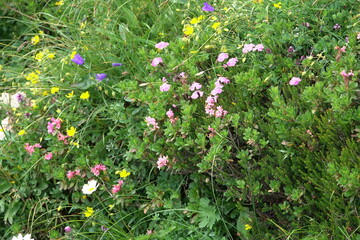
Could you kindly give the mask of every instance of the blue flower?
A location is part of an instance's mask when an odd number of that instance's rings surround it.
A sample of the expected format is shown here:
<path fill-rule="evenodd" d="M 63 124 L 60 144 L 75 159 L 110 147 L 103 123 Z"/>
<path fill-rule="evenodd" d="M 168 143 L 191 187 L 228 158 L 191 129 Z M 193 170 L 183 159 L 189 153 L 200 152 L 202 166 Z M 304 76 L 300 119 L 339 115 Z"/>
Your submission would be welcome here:
<path fill-rule="evenodd" d="M 101 74 L 96 74 L 96 79 L 99 81 L 101 81 L 106 78 L 107 75 L 104 73 L 99 73 Z"/>
<path fill-rule="evenodd" d="M 112 67 L 120 66 L 124 65 L 121 63 L 112 63 Z"/>
<path fill-rule="evenodd" d="M 211 12 L 215 10 L 213 7 L 206 2 L 204 2 L 204 7 L 202 9 L 203 11 L 207 11 Z"/>
<path fill-rule="evenodd" d="M 79 65 L 85 64 L 84 63 L 84 59 L 79 55 L 81 54 L 75 54 L 73 58 L 70 60 Z"/>

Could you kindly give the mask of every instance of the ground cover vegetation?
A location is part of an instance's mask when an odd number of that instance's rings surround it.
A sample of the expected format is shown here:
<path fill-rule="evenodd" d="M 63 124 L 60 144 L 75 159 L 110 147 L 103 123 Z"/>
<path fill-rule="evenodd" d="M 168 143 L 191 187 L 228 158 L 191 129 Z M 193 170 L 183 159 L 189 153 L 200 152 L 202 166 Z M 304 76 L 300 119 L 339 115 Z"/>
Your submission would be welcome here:
<path fill-rule="evenodd" d="M 192 0 L 89 0 L 19 1 L 0 2 L 1 15 L 0 102 L 0 236 L 4 239 L 245 239 L 359 239 L 359 162 L 360 150 L 359 65 L 357 61 L 360 40 L 358 0 L 285 0 L 281 1 L 257 0 L 217 0 L 205 2 Z"/>

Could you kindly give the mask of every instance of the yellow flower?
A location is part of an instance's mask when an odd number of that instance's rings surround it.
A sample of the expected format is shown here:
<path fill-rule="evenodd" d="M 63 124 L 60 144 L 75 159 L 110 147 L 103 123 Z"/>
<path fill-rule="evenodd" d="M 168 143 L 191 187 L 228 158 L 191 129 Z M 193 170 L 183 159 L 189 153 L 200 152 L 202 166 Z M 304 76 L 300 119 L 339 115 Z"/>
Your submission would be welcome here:
<path fill-rule="evenodd" d="M 86 26 L 86 22 L 81 22 L 80 25 L 80 29 L 84 29 Z"/>
<path fill-rule="evenodd" d="M 83 212 L 86 218 L 87 217 L 91 217 L 92 216 L 94 212 L 93 208 L 89 207 L 88 208 L 87 206 L 86 211 Z"/>
<path fill-rule="evenodd" d="M 249 230 L 252 229 L 252 226 L 248 224 L 245 224 L 245 230 Z"/>
<path fill-rule="evenodd" d="M 68 98 L 72 98 L 74 94 L 74 91 L 72 91 L 65 96 Z"/>
<path fill-rule="evenodd" d="M 71 55 L 70 54 L 70 59 L 73 59 L 74 57 L 77 53 L 76 51 L 73 51 Z"/>
<path fill-rule="evenodd" d="M 59 1 L 54 4 L 57 6 L 62 6 L 64 3 L 64 1 L 62 0 Z"/>
<path fill-rule="evenodd" d="M 183 31 L 185 35 L 189 35 L 193 34 L 194 30 L 194 28 L 193 27 L 189 25 L 185 25 Z"/>
<path fill-rule="evenodd" d="M 62 112 L 60 111 L 62 110 L 58 109 L 55 111 L 59 114 Z"/>
<path fill-rule="evenodd" d="M 116 171 L 115 174 L 119 174 L 121 176 L 119 177 L 125 178 L 131 174 L 131 173 L 126 171 L 126 169 L 121 170 L 123 171 Z"/>
<path fill-rule="evenodd" d="M 80 95 L 80 99 L 88 99 L 90 96 L 89 92 L 87 91 L 85 92 Z"/>
<path fill-rule="evenodd" d="M 45 96 L 49 95 L 49 92 L 48 91 L 44 91 L 43 90 L 42 95 Z"/>
<path fill-rule="evenodd" d="M 31 43 L 34 45 L 38 44 L 40 42 L 40 38 L 39 35 L 35 35 L 35 36 L 31 38 Z"/>
<path fill-rule="evenodd" d="M 57 93 L 60 89 L 59 87 L 52 87 L 51 90 L 51 94 L 53 94 Z"/>
<path fill-rule="evenodd" d="M 77 130 L 73 127 L 71 127 L 71 128 L 67 130 L 67 135 L 71 137 L 75 135 L 76 131 Z"/>
<path fill-rule="evenodd" d="M 44 32 L 40 30 L 39 33 L 41 35 L 45 34 L 44 33 Z"/>
<path fill-rule="evenodd" d="M 50 53 L 52 52 L 48 53 L 47 58 L 52 59 L 56 58 L 55 57 L 55 53 Z"/>
<path fill-rule="evenodd" d="M 43 61 L 43 59 L 45 56 L 45 51 L 40 51 L 42 52 L 37 53 L 34 58 L 40 62 L 42 59 Z"/>
<path fill-rule="evenodd" d="M 37 73 L 33 72 L 30 73 L 25 77 L 27 81 L 28 80 L 31 81 L 32 84 L 36 84 L 39 80 L 39 77 Z"/>
<path fill-rule="evenodd" d="M 26 132 L 25 130 L 22 130 L 18 132 L 18 135 L 21 136 L 27 133 Z"/>
<path fill-rule="evenodd" d="M 222 23 L 218 22 L 215 22 L 212 26 L 212 28 L 216 30 L 220 25 Z"/>
<path fill-rule="evenodd" d="M 281 4 L 283 3 L 279 2 L 277 3 L 276 4 L 275 2 L 274 7 L 281 9 L 282 8 Z"/>
<path fill-rule="evenodd" d="M 196 24 L 200 22 L 200 21 L 204 19 L 204 16 L 202 15 L 197 18 L 195 17 L 191 19 L 190 24 Z"/>

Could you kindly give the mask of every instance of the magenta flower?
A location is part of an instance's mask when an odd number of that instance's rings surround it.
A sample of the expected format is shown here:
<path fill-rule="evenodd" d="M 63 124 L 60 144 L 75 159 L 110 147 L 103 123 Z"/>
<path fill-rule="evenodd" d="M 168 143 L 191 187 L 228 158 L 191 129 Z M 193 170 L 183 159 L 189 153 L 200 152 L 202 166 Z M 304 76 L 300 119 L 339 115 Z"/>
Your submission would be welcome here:
<path fill-rule="evenodd" d="M 82 58 L 80 54 L 75 54 L 73 58 L 70 60 L 79 65 L 83 65 L 84 63 L 84 59 Z"/>
<path fill-rule="evenodd" d="M 297 77 L 294 77 L 290 80 L 289 85 L 298 85 L 300 83 L 301 79 Z"/>
<path fill-rule="evenodd" d="M 243 53 L 247 53 L 254 50 L 252 49 L 256 46 L 253 44 L 245 44 L 242 51 Z"/>
<path fill-rule="evenodd" d="M 37 143 L 38 144 L 31 145 L 28 143 L 26 143 L 24 147 L 27 152 L 31 155 L 32 155 L 32 154 L 35 150 L 35 148 L 41 148 L 41 145 Z"/>
<path fill-rule="evenodd" d="M 342 27 L 338 24 L 335 24 L 333 28 L 336 30 L 340 29 Z"/>
<path fill-rule="evenodd" d="M 160 91 L 162 92 L 166 92 L 170 90 L 171 85 L 165 82 L 166 83 L 163 83 L 160 87 Z"/>
<path fill-rule="evenodd" d="M 117 185 L 113 185 L 112 192 L 114 194 L 115 194 L 120 191 L 123 184 L 123 180 L 119 180 Z"/>
<path fill-rule="evenodd" d="M 160 156 L 158 159 L 157 163 L 157 167 L 160 169 L 162 167 L 167 166 L 168 160 L 168 156 Z"/>
<path fill-rule="evenodd" d="M 204 2 L 204 8 L 203 6 L 202 10 L 205 11 L 211 12 L 215 10 L 213 7 L 206 2 Z"/>
<path fill-rule="evenodd" d="M 189 89 L 192 91 L 201 89 L 202 87 L 202 85 L 200 83 L 194 82 L 193 83 L 190 87 Z"/>
<path fill-rule="evenodd" d="M 120 63 L 112 63 L 112 67 L 122 66 L 124 64 Z"/>
<path fill-rule="evenodd" d="M 351 76 L 354 76 L 352 69 L 349 73 L 344 72 L 346 71 L 344 70 L 339 74 L 343 76 L 343 78 L 347 78 Z"/>
<path fill-rule="evenodd" d="M 66 175 L 69 180 L 75 176 L 75 171 L 68 171 Z"/>
<path fill-rule="evenodd" d="M 101 74 L 96 74 L 96 80 L 101 81 L 106 78 L 107 74 L 103 73 L 99 73 Z"/>
<path fill-rule="evenodd" d="M 66 226 L 64 229 L 65 232 L 68 233 L 72 231 L 72 228 L 70 226 Z"/>
<path fill-rule="evenodd" d="M 202 91 L 194 91 L 192 95 L 191 96 L 192 99 L 196 99 L 203 96 L 204 92 Z"/>
<path fill-rule="evenodd" d="M 99 164 L 95 165 L 92 169 L 91 167 L 91 171 L 95 176 L 99 176 L 100 175 L 100 171 L 106 171 L 106 166 L 102 164 Z"/>
<path fill-rule="evenodd" d="M 229 57 L 228 53 L 220 53 L 218 56 L 217 60 L 218 62 L 222 62 Z"/>
<path fill-rule="evenodd" d="M 153 67 L 157 67 L 159 64 L 163 62 L 162 58 L 160 57 L 155 58 L 153 59 L 151 64 Z"/>
<path fill-rule="evenodd" d="M 226 65 L 230 67 L 231 67 L 235 66 L 238 61 L 238 59 L 236 58 L 233 58 L 229 59 L 229 60 Z"/>
<path fill-rule="evenodd" d="M 50 151 L 49 153 L 45 154 L 44 158 L 47 160 L 48 160 L 52 159 L 53 155 Z"/>
<path fill-rule="evenodd" d="M 158 43 L 154 46 L 159 49 L 163 49 L 167 47 L 169 44 L 168 42 L 164 42 L 162 41 Z"/>

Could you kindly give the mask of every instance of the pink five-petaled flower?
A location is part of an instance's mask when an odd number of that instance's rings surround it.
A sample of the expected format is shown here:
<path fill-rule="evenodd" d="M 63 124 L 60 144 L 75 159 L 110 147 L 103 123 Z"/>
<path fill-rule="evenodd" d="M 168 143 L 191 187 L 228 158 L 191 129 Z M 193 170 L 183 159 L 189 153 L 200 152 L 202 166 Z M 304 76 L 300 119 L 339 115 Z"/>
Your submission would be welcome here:
<path fill-rule="evenodd" d="M 160 57 L 155 58 L 153 59 L 151 64 L 153 67 L 157 67 L 159 64 L 163 62 L 162 58 Z"/>
<path fill-rule="evenodd" d="M 166 48 L 169 44 L 168 42 L 164 42 L 162 41 L 158 43 L 154 46 L 158 49 L 162 49 Z"/>
<path fill-rule="evenodd" d="M 100 175 L 100 171 L 106 171 L 106 166 L 102 164 L 99 164 L 95 165 L 92 169 L 91 167 L 91 171 L 95 176 L 99 176 Z"/>
<path fill-rule="evenodd" d="M 173 118 L 174 117 L 174 113 L 170 108 L 166 113 L 167 117 L 169 118 Z"/>
<path fill-rule="evenodd" d="M 84 64 L 84 60 L 81 56 L 80 54 L 75 54 L 73 58 L 70 60 L 79 65 L 80 65 Z"/>
<path fill-rule="evenodd" d="M 197 90 L 196 92 L 195 90 L 191 96 L 192 99 L 196 99 L 203 96 L 204 92 L 203 91 L 199 91 Z"/>
<path fill-rule="evenodd" d="M 46 153 L 44 157 L 47 161 L 48 160 L 52 159 L 53 155 L 50 151 L 49 153 Z"/>
<path fill-rule="evenodd" d="M 229 59 L 229 60 L 226 65 L 229 67 L 231 67 L 235 66 L 238 61 L 238 59 L 236 58 L 233 58 Z"/>
<path fill-rule="evenodd" d="M 210 94 L 214 96 L 215 96 L 223 92 L 222 88 L 218 87 L 215 87 L 211 92 Z"/>
<path fill-rule="evenodd" d="M 230 80 L 224 77 L 219 77 L 218 80 L 220 82 L 226 84 L 230 83 Z"/>
<path fill-rule="evenodd" d="M 75 176 L 75 171 L 68 171 L 66 175 L 69 180 Z"/>
<path fill-rule="evenodd" d="M 156 119 L 155 119 L 151 117 L 146 117 L 145 120 L 147 124 L 147 126 L 151 126 L 152 124 L 152 129 L 150 130 L 154 130 L 159 129 L 159 127 L 157 123 L 156 124 Z"/>
<path fill-rule="evenodd" d="M 344 72 L 346 71 L 344 69 L 341 73 L 340 71 L 340 75 L 341 75 L 345 78 L 347 78 L 351 76 L 354 76 L 352 69 L 349 73 Z"/>
<path fill-rule="evenodd" d="M 123 180 L 119 180 L 117 185 L 113 185 L 112 192 L 114 194 L 115 194 L 120 191 L 123 184 Z"/>
<path fill-rule="evenodd" d="M 157 167 L 160 169 L 162 167 L 167 166 L 168 160 L 168 156 L 160 156 L 158 159 L 157 163 Z"/>
<path fill-rule="evenodd" d="M 220 53 L 218 56 L 217 60 L 218 62 L 222 62 L 229 57 L 228 53 Z"/>
<path fill-rule="evenodd" d="M 202 88 L 202 85 L 200 83 L 194 82 L 193 82 L 189 89 L 192 91 L 198 90 Z"/>
<path fill-rule="evenodd" d="M 251 51 L 253 51 L 253 49 L 255 46 L 255 45 L 251 43 L 252 44 L 245 44 L 242 51 L 243 53 L 247 53 Z"/>
<path fill-rule="evenodd" d="M 300 83 L 301 79 L 297 77 L 292 77 L 292 78 L 289 83 L 289 85 L 298 85 Z"/>
<path fill-rule="evenodd" d="M 211 12 L 215 10 L 211 5 L 206 2 L 204 2 L 204 7 L 202 7 L 203 12 L 204 11 L 208 11 Z"/>
<path fill-rule="evenodd" d="M 171 85 L 165 82 L 166 83 L 163 83 L 160 87 L 160 91 L 162 92 L 166 92 L 170 90 Z"/>
<path fill-rule="evenodd" d="M 228 112 L 224 110 L 223 109 L 221 106 L 218 106 L 216 112 L 215 113 L 215 117 L 217 117 L 217 118 L 225 116 Z"/>
<path fill-rule="evenodd" d="M 252 51 L 263 51 L 264 48 L 263 44 L 257 44 L 253 49 Z"/>

